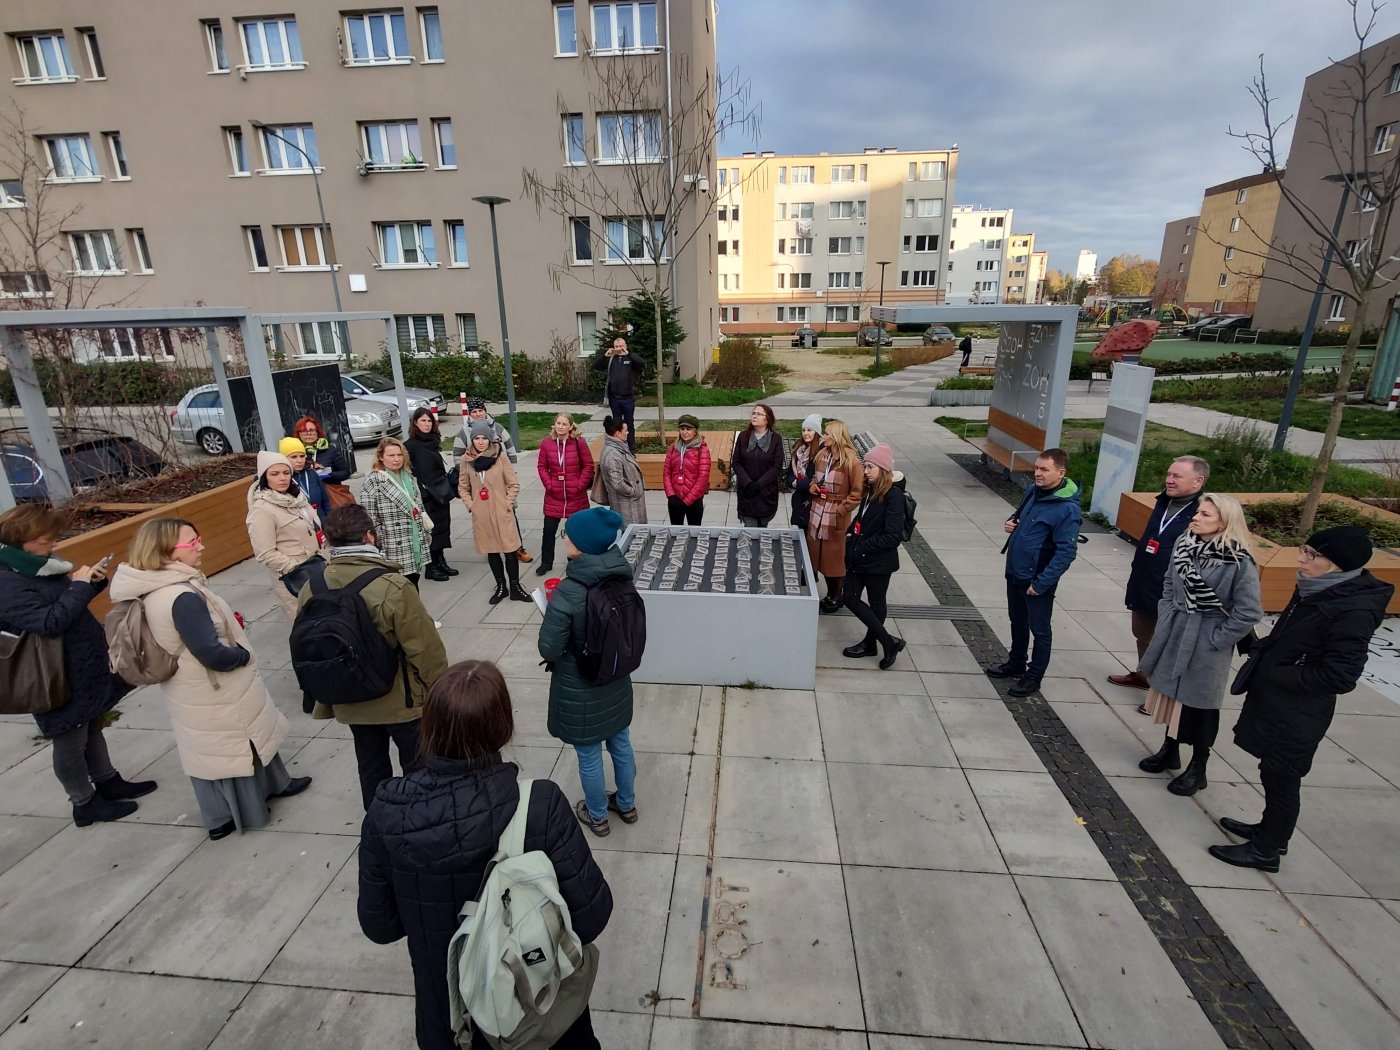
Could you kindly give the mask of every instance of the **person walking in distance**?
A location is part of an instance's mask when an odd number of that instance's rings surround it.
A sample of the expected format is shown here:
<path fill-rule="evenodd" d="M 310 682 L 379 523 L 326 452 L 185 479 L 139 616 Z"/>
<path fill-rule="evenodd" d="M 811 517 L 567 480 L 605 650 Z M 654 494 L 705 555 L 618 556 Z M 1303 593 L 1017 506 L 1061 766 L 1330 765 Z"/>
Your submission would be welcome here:
<path fill-rule="evenodd" d="M 597 477 L 595 481 L 593 497 L 595 502 L 604 503 L 621 515 L 627 524 L 647 524 L 644 479 L 634 453 L 630 450 L 627 440 L 630 429 L 626 423 L 610 415 L 604 419 L 605 442 L 599 456 Z"/>
<path fill-rule="evenodd" d="M 780 481 L 784 464 L 782 440 L 774 430 L 776 423 L 773 411 L 768 405 L 759 403 L 751 411 L 750 425 L 737 439 L 733 454 L 733 466 L 737 490 L 737 511 L 741 522 L 744 526 L 767 528 L 777 511 Z"/>
<path fill-rule="evenodd" d="M 1034 463 L 1034 480 L 1014 515 L 1005 522 L 1004 531 L 1010 536 L 1004 546 L 1011 642 L 1007 661 L 984 669 L 991 678 L 1017 678 L 1008 691 L 1014 697 L 1026 697 L 1036 692 L 1049 666 L 1052 644 L 1051 621 L 1056 586 L 1077 555 L 1078 531 L 1082 520 L 1078 484 L 1067 478 L 1068 456 L 1061 448 L 1043 450 Z"/>
<path fill-rule="evenodd" d="M 965 335 L 961 340 L 957 348 L 961 354 L 961 367 L 969 367 L 971 355 L 973 351 L 973 341 L 971 337 Z"/>
<path fill-rule="evenodd" d="M 1125 594 L 1125 604 L 1130 611 L 1132 632 L 1135 640 L 1139 664 L 1151 641 L 1156 625 L 1164 580 L 1176 541 L 1187 529 L 1199 506 L 1200 496 L 1210 473 L 1209 465 L 1203 458 L 1184 456 L 1169 465 L 1163 488 L 1135 550 Z M 1136 666 L 1130 673 L 1108 675 L 1110 684 L 1147 690 L 1150 683 Z M 1140 713 L 1148 714 L 1146 703 L 1138 708 Z"/>
<path fill-rule="evenodd" d="M 515 512 L 520 486 L 515 473 L 500 445 L 495 441 L 491 427 L 484 420 L 471 423 L 471 454 L 461 462 L 459 493 L 471 516 L 474 543 L 479 553 L 486 555 L 497 586 L 487 602 L 494 605 L 509 597 L 513 600 L 528 602 L 532 600 L 520 585 L 518 551 L 520 540 Z"/>
<path fill-rule="evenodd" d="M 708 492 L 711 458 L 708 446 L 698 430 L 698 419 L 692 414 L 683 414 L 678 420 L 678 438 L 668 449 L 663 465 L 663 487 L 667 498 L 670 523 L 674 525 L 685 524 L 694 526 L 700 524 L 704 507 L 704 496 Z"/>
<path fill-rule="evenodd" d="M 635 453 L 635 404 L 637 384 L 644 374 L 645 362 L 639 357 L 630 353 L 625 339 L 619 336 L 604 354 L 595 356 L 593 368 L 605 372 L 605 394 L 611 416 L 627 424 L 629 448 Z"/>
<path fill-rule="evenodd" d="M 891 577 L 899 568 L 898 547 L 903 542 L 907 509 L 904 474 L 894 470 L 894 459 L 891 447 L 883 442 L 874 446 L 864 457 L 864 492 L 846 533 L 846 582 L 844 588 L 844 604 L 866 629 L 863 640 L 842 650 L 849 659 L 876 655 L 878 642 L 883 654 L 878 666 L 883 670 L 890 668 L 905 645 L 904 639 L 892 636 L 884 626 L 887 614 L 886 597 Z M 869 601 L 861 601 L 862 590 Z"/>
<path fill-rule="evenodd" d="M 560 522 L 572 514 L 588 509 L 590 488 L 595 470 L 591 453 L 571 415 L 562 413 L 556 416 L 550 434 L 542 441 L 537 458 L 537 471 L 544 490 L 544 516 L 540 559 L 535 574 L 543 576 L 553 568 L 556 538 Z"/>
<path fill-rule="evenodd" d="M 478 396 L 467 397 L 467 415 L 462 422 L 453 444 L 454 465 L 460 467 L 461 462 L 470 450 L 470 425 L 475 422 L 484 421 L 491 427 L 494 438 L 500 445 L 509 463 L 513 466 L 518 462 L 518 452 L 509 431 L 489 414 L 484 399 Z M 522 545 L 516 552 L 520 563 L 529 563 L 533 561 L 533 555 Z M 517 518 L 516 531 L 523 536 Z"/>

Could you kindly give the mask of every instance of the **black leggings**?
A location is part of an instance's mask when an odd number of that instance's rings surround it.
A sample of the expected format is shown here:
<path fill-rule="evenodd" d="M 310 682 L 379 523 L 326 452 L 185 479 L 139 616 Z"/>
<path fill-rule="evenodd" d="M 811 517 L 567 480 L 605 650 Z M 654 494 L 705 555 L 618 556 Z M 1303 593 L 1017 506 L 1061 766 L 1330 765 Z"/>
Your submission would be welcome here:
<path fill-rule="evenodd" d="M 519 560 L 517 551 L 503 555 L 499 553 L 488 553 L 488 563 L 498 584 L 505 585 L 508 576 L 510 584 L 518 584 L 519 572 Z"/>
<path fill-rule="evenodd" d="M 888 643 L 891 637 L 883 626 L 887 616 L 887 603 L 886 598 L 891 578 L 891 574 L 866 574 L 851 572 L 845 577 L 844 604 L 866 628 L 864 642 L 868 644 L 877 641 Z M 867 601 L 861 601 L 862 589 L 867 593 Z"/>
<path fill-rule="evenodd" d="M 1259 832 L 1253 839 L 1255 845 L 1266 851 L 1272 852 L 1288 846 L 1300 812 L 1300 799 L 1301 777 L 1269 769 L 1261 763 L 1260 778 L 1265 797 L 1265 804 Z"/>
<path fill-rule="evenodd" d="M 1183 704 L 1178 725 L 1178 742 L 1208 750 L 1214 745 L 1218 732 L 1221 713 L 1219 709 L 1211 710 L 1196 708 Z"/>
<path fill-rule="evenodd" d="M 668 501 L 668 509 L 670 524 L 675 525 L 685 524 L 691 526 L 697 526 L 701 524 L 704 507 L 704 501 L 703 497 L 688 506 L 675 497 L 671 497 Z"/>

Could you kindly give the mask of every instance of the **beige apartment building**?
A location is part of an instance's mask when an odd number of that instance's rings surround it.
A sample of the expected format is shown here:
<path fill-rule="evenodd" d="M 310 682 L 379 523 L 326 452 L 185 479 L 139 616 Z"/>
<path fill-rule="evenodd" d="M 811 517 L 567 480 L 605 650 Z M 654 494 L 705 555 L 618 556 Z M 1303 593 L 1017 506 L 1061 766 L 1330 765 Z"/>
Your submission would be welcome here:
<path fill-rule="evenodd" d="M 1047 273 L 1049 269 L 1048 258 L 1048 251 L 1032 251 L 1026 285 L 1027 291 L 1027 303 L 1040 303 L 1044 301 L 1045 293 L 1044 286 Z"/>
<path fill-rule="evenodd" d="M 1253 315 L 1260 296 L 1264 261 L 1273 237 L 1280 199 L 1278 183 L 1283 173 L 1264 172 L 1206 188 L 1190 249 L 1184 305 L 1188 314 L 1217 313 Z"/>
<path fill-rule="evenodd" d="M 620 188 L 627 163 L 669 164 L 667 101 L 716 78 L 714 0 L 636 2 L 521 2 L 365 7 L 328 0 L 297 0 L 264 9 L 162 0 L 116 4 L 87 0 L 5 0 L 0 12 L 9 100 L 24 115 L 25 144 L 42 167 L 42 193 L 18 171 L 0 171 L 0 207 L 34 207 L 38 196 L 63 227 L 38 268 L 92 279 L 91 306 L 248 306 L 263 312 L 330 311 L 332 273 L 345 309 L 392 312 L 402 347 L 417 352 L 439 341 L 501 345 L 489 214 L 479 195 L 515 198 L 496 210 L 512 351 L 544 356 L 556 338 L 592 351 L 594 330 L 634 286 L 621 259 L 645 259 L 661 238 L 653 217 L 628 213 L 625 189 L 612 209 L 567 220 L 520 198 L 524 168 L 548 178 L 572 165 L 615 166 Z M 675 266 L 674 293 L 688 339 L 678 354 L 683 375 L 701 369 L 719 335 L 714 217 L 706 193 L 717 172 L 674 172 L 688 197 L 667 245 L 699 233 Z M 646 63 L 658 69 L 653 96 L 620 112 L 597 102 L 599 70 L 611 63 Z M 288 357 L 333 358 L 339 350 L 330 326 L 301 325 L 280 332 Z M 22 264 L 12 242 L 0 291 L 9 296 L 43 296 L 49 280 Z M 382 324 L 357 324 L 350 332 L 355 354 L 375 357 L 385 336 Z M 112 333 L 99 352 L 115 358 L 135 352 L 123 333 Z M 318 190 L 329 230 L 320 227 Z"/>
<path fill-rule="evenodd" d="M 943 302 L 947 284 L 946 268 L 958 150 L 905 151 L 892 148 L 868 148 L 859 153 L 794 155 L 750 152 L 719 160 L 717 259 L 720 323 L 725 334 L 789 332 L 810 324 L 820 332 L 851 332 L 881 299 L 882 289 L 885 304 Z"/>
<path fill-rule="evenodd" d="M 1038 301 L 1037 294 L 1038 280 L 1035 274 L 1035 234 L 1013 234 L 1008 238 L 1005 275 L 1003 279 L 1002 302 L 1017 304 L 1034 303 Z M 1043 280 L 1043 271 L 1039 280 Z"/>
<path fill-rule="evenodd" d="M 1185 307 L 1187 285 L 1199 216 L 1194 215 L 1166 223 L 1159 259 L 1158 273 L 1153 292 L 1153 302 L 1155 309 L 1170 304 Z"/>

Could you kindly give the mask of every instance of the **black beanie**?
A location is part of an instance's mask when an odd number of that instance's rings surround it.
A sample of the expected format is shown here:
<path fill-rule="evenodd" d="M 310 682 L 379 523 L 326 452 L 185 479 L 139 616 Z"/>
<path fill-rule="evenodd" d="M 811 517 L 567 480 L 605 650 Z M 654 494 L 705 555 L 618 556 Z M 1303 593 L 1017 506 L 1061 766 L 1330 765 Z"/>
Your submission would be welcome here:
<path fill-rule="evenodd" d="M 1307 546 L 1331 561 L 1343 572 L 1363 568 L 1370 560 L 1373 553 L 1373 545 L 1367 530 L 1359 526 L 1336 526 L 1317 532 L 1307 540 Z"/>

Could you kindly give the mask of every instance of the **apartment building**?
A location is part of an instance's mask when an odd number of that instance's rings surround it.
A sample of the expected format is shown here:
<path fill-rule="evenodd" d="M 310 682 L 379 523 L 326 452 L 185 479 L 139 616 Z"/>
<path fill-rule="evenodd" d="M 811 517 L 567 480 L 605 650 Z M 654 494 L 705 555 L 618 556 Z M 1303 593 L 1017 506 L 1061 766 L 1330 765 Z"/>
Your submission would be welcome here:
<path fill-rule="evenodd" d="M 1001 301 L 1003 277 L 1006 273 L 1011 235 L 1013 209 L 990 209 L 975 205 L 954 205 L 950 225 L 947 270 L 947 301 L 951 303 L 995 303 Z"/>
<path fill-rule="evenodd" d="M 1080 249 L 1078 256 L 1074 277 L 1076 283 L 1087 280 L 1091 285 L 1096 282 L 1098 272 L 1097 253 L 1087 249 Z"/>
<path fill-rule="evenodd" d="M 1048 261 L 1048 251 L 1033 251 L 1031 255 L 1030 266 L 1027 277 L 1027 303 L 1040 303 L 1044 301 L 1045 293 L 1044 287 L 1047 272 L 1049 268 Z"/>
<path fill-rule="evenodd" d="M 1169 304 L 1183 307 L 1186 300 L 1187 279 L 1191 265 L 1195 239 L 1195 233 L 1199 223 L 1199 214 L 1166 223 L 1159 259 L 1158 273 L 1153 292 L 1153 303 L 1156 308 Z"/>
<path fill-rule="evenodd" d="M 1189 314 L 1222 313 L 1253 315 L 1260 295 L 1264 259 L 1271 244 L 1280 201 L 1279 184 L 1283 173 L 1266 172 L 1235 179 L 1206 189 L 1192 238 L 1183 306 Z"/>
<path fill-rule="evenodd" d="M 1006 268 L 1003 280 L 1002 302 L 1020 304 L 1037 302 L 1037 281 L 1043 278 L 1043 270 L 1039 279 L 1035 273 L 1035 234 L 1012 234 L 1008 240 Z"/>
<path fill-rule="evenodd" d="M 42 198 L 64 232 L 35 268 L 10 241 L 0 291 L 9 295 L 44 296 L 50 271 L 94 281 L 88 305 L 175 307 L 204 303 L 282 312 L 333 310 L 332 274 L 345 309 L 392 312 L 401 346 L 418 353 L 441 341 L 501 345 L 489 212 L 477 196 L 521 197 L 522 168 L 550 176 L 573 165 L 615 166 L 620 203 L 603 214 L 558 217 L 519 198 L 497 208 L 502 271 L 514 352 L 543 356 L 557 339 L 587 350 L 612 304 L 635 287 L 622 260 L 643 259 L 703 227 L 675 267 L 674 294 L 688 338 L 678 354 L 684 375 L 702 367 L 719 335 L 714 223 L 701 172 L 691 173 L 679 230 L 661 231 L 654 216 L 626 214 L 625 165 L 668 163 L 666 101 L 681 68 L 693 85 L 715 81 L 714 0 L 494 3 L 467 5 L 358 7 L 334 0 L 297 0 L 265 10 L 160 0 L 118 5 L 90 0 L 7 0 L 0 10 L 12 105 L 24 114 L 26 145 L 42 169 Z M 625 108 L 598 100 L 599 72 L 611 63 L 650 63 L 655 91 Z M 277 333 L 289 358 L 333 358 L 341 349 L 330 326 L 306 324 Z M 33 208 L 41 192 L 20 171 L 0 171 L 1 206 Z M 384 337 L 383 325 L 359 324 L 349 330 L 355 354 L 375 356 Z M 139 350 L 120 332 L 100 343 L 105 357 L 133 356 Z"/>
<path fill-rule="evenodd" d="M 794 155 L 752 152 L 720 159 L 717 186 L 717 260 L 720 321 L 725 334 L 787 332 L 808 324 L 827 332 L 852 332 L 882 295 L 886 304 L 942 302 L 945 294 L 951 213 L 958 154 L 956 150 L 905 151 L 894 148 L 868 148 L 859 153 Z"/>

